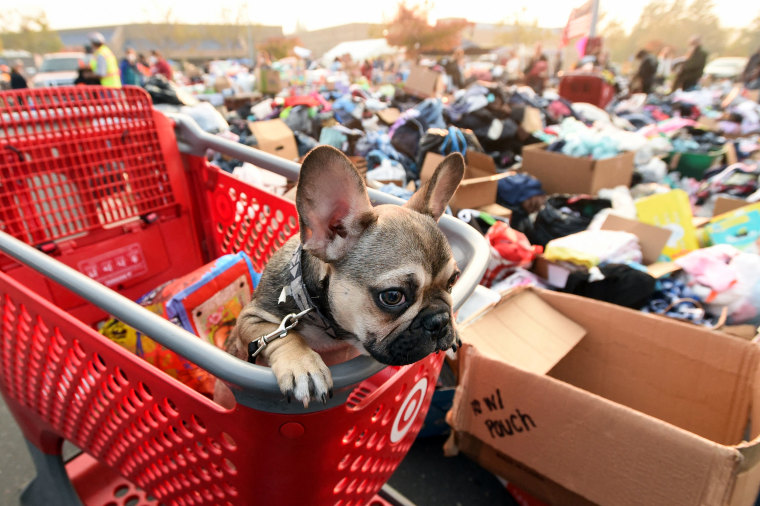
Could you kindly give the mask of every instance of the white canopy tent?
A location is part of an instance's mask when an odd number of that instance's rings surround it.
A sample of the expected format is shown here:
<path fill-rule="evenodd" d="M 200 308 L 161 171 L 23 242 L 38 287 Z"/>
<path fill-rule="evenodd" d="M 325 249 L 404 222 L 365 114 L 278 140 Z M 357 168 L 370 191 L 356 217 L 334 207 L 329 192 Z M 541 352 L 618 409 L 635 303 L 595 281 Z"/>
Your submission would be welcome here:
<path fill-rule="evenodd" d="M 323 65 L 328 65 L 337 57 L 341 57 L 348 53 L 354 61 L 362 61 L 366 59 L 371 59 L 383 56 L 395 55 L 403 51 L 403 49 L 388 45 L 387 41 L 383 38 L 341 42 L 325 53 L 320 59 Z"/>

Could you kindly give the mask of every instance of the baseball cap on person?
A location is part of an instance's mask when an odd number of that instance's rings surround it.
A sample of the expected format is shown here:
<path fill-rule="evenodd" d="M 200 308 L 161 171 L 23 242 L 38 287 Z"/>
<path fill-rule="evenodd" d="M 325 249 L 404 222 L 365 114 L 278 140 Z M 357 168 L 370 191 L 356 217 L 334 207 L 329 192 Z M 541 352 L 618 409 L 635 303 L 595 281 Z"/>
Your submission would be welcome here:
<path fill-rule="evenodd" d="M 93 43 L 101 44 L 105 44 L 105 39 L 103 35 L 99 32 L 91 32 L 88 36 L 89 41 Z"/>

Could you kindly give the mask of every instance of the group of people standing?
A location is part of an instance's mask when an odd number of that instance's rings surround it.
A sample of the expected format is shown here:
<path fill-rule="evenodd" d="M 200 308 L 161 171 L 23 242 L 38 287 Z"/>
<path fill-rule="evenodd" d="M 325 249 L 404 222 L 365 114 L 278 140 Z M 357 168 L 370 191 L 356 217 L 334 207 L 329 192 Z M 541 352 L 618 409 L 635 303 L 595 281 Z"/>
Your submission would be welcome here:
<path fill-rule="evenodd" d="M 125 55 L 118 63 L 112 51 L 106 44 L 103 35 L 98 32 L 92 32 L 88 38 L 94 50 L 90 71 L 99 84 L 109 87 L 120 87 L 124 85 L 142 85 L 149 76 L 160 74 L 168 80 L 173 80 L 173 71 L 169 63 L 158 50 L 152 50 L 150 59 L 146 59 L 144 55 L 136 53 L 135 49 L 127 48 Z"/>
<path fill-rule="evenodd" d="M 651 93 L 655 85 L 664 85 L 671 76 L 674 67 L 677 67 L 670 89 L 672 91 L 681 90 L 688 91 L 694 89 L 702 78 L 707 60 L 707 53 L 703 47 L 700 36 L 693 36 L 689 41 L 689 48 L 684 58 L 676 65 L 672 49 L 668 47 L 663 48 L 657 56 L 644 49 L 640 50 L 635 57 L 639 64 L 630 89 L 635 92 Z"/>

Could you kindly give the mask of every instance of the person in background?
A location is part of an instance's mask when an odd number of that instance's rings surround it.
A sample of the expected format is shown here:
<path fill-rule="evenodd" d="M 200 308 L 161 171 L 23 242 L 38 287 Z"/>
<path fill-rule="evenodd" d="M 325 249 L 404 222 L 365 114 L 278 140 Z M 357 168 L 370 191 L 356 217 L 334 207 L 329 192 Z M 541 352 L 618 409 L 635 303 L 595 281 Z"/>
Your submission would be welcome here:
<path fill-rule="evenodd" d="M 365 59 L 362 65 L 360 70 L 362 75 L 366 78 L 369 83 L 372 83 L 372 72 L 373 68 L 372 65 L 368 59 Z"/>
<path fill-rule="evenodd" d="M 685 91 L 689 91 L 695 88 L 702 77 L 707 58 L 707 53 L 701 46 L 701 38 L 698 36 L 692 36 L 689 42 L 690 49 L 685 60 L 681 66 L 676 76 L 672 87 L 673 91 L 681 89 Z"/>
<path fill-rule="evenodd" d="M 654 56 L 643 48 L 636 55 L 636 59 L 639 63 L 638 69 L 633 79 L 631 91 L 635 93 L 639 92 L 648 94 L 651 93 L 655 80 L 657 69 L 657 62 Z"/>
<path fill-rule="evenodd" d="M 10 85 L 11 89 L 23 89 L 28 87 L 27 82 L 23 74 L 24 66 L 22 60 L 17 60 L 14 64 L 10 70 Z"/>
<path fill-rule="evenodd" d="M 464 57 L 464 52 L 462 48 L 456 48 L 451 57 L 447 59 L 444 65 L 444 71 L 450 78 L 452 87 L 456 90 L 464 87 L 464 77 L 463 73 Z"/>
<path fill-rule="evenodd" d="M 152 50 L 150 59 L 151 65 L 151 71 L 153 76 L 159 74 L 164 76 L 167 80 L 172 81 L 173 79 L 173 70 L 168 62 L 158 50 Z"/>
<path fill-rule="evenodd" d="M 669 46 L 664 46 L 659 52 L 657 56 L 658 64 L 655 82 L 656 84 L 661 86 L 665 84 L 670 77 L 672 72 L 673 58 L 673 49 Z"/>
<path fill-rule="evenodd" d="M 532 88 L 537 95 L 542 95 L 549 75 L 548 58 L 542 53 L 532 64 L 528 69 L 525 75 L 526 84 Z"/>
<path fill-rule="evenodd" d="M 151 75 L 151 69 L 150 64 L 144 53 L 138 53 L 137 56 L 136 67 L 139 73 L 141 74 L 143 82 L 148 79 Z"/>
<path fill-rule="evenodd" d="M 142 77 L 137 65 L 137 55 L 133 48 L 127 48 L 126 53 L 120 62 L 119 67 L 122 83 L 124 85 L 133 85 L 140 86 L 142 83 Z"/>
<path fill-rule="evenodd" d="M 95 75 L 99 79 L 102 86 L 117 88 L 121 88 L 121 81 L 118 63 L 113 53 L 105 43 L 105 37 L 99 32 L 91 32 L 88 37 L 93 47 L 93 58 L 90 64 L 91 69 Z"/>
<path fill-rule="evenodd" d="M 759 49 L 753 53 L 749 59 L 742 74 L 742 81 L 745 87 L 752 89 L 760 89 L 760 47 Z"/>

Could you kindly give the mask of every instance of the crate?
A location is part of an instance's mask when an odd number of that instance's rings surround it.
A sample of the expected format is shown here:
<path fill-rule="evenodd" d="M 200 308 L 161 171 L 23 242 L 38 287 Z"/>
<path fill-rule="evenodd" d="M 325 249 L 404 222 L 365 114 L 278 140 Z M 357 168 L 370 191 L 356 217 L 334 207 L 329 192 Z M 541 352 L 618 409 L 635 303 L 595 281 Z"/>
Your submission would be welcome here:
<path fill-rule="evenodd" d="M 592 104 L 603 109 L 611 102 L 615 94 L 615 90 L 613 86 L 606 82 L 602 76 L 594 74 L 580 73 L 568 73 L 561 77 L 559 84 L 558 93 L 561 97 L 572 102 L 580 102 Z"/>
<path fill-rule="evenodd" d="M 0 92 L 0 144 L 2 180 L 0 199 L 0 247 L 6 254 L 0 264 L 0 391 L 25 437 L 39 475 L 21 497 L 26 504 L 100 504 L 118 491 L 143 490 L 138 497 L 168 504 L 364 504 L 372 500 L 406 453 L 423 423 L 444 355 L 434 355 L 404 367 L 381 367 L 362 357 L 332 367 L 336 396 L 325 405 L 297 406 L 284 402 L 269 369 L 242 362 L 129 301 L 158 284 L 188 271 L 219 255 L 244 249 L 261 269 L 276 248 L 298 231 L 293 204 L 243 183 L 205 162 L 205 150 L 213 148 L 282 173 L 292 169 L 288 162 L 206 134 L 180 117 L 169 118 L 154 110 L 146 92 L 130 86 L 117 90 L 93 86 Z M 109 312 L 227 382 L 239 403 L 228 411 L 100 335 L 93 327 Z M 467 224 L 447 218 L 441 221 L 464 270 L 454 293 L 455 305 L 461 304 L 480 279 L 488 258 L 487 250 Z M 60 450 L 65 439 L 84 451 L 80 459 L 64 467 Z M 118 261 L 129 247 L 141 253 L 133 264 Z M 386 198 L 371 192 L 373 202 Z"/>

